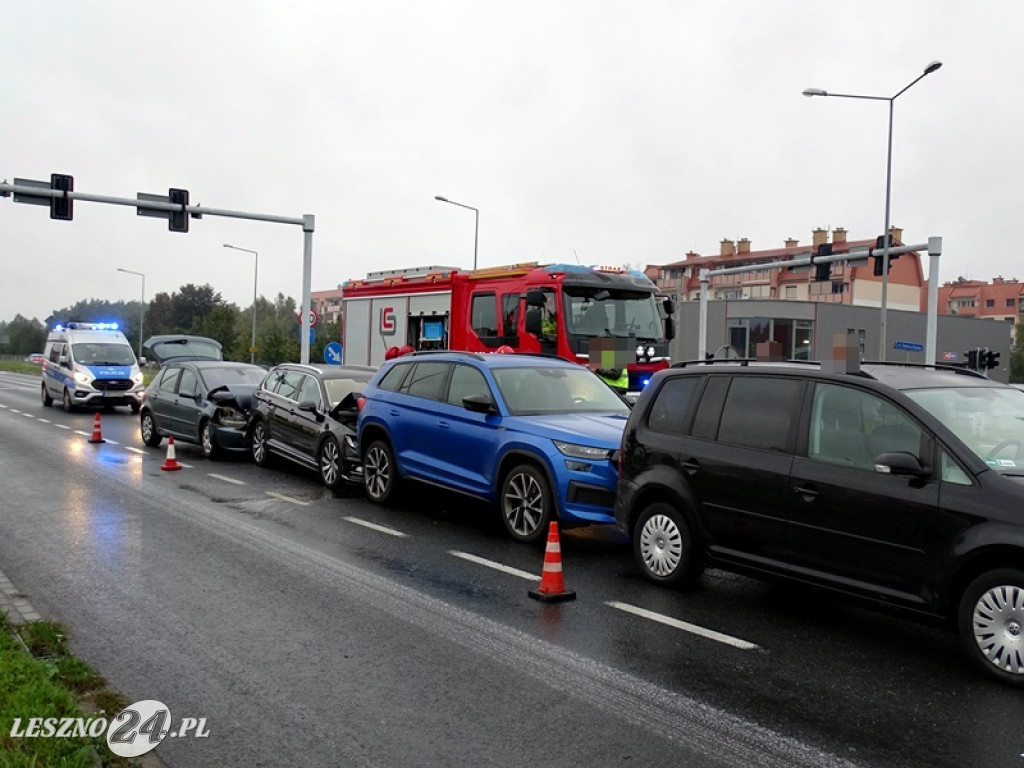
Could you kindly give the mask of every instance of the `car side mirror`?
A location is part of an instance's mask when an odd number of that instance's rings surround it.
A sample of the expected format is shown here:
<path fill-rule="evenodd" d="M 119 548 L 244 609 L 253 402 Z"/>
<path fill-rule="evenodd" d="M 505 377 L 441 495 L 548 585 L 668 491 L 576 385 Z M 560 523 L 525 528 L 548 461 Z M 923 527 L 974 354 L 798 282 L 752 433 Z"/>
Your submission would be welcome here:
<path fill-rule="evenodd" d="M 138 358 L 138 362 L 139 366 L 144 366 L 146 365 L 148 361 L 146 357 L 145 356 L 141 356 Z"/>
<path fill-rule="evenodd" d="M 466 395 L 462 400 L 463 407 L 468 410 L 474 412 L 493 414 L 498 412 L 493 402 L 488 395 L 480 394 Z"/>
<path fill-rule="evenodd" d="M 315 401 L 310 400 L 306 400 L 298 403 L 297 408 L 301 411 L 313 413 L 317 413 L 319 406 Z"/>
<path fill-rule="evenodd" d="M 675 314 L 676 308 L 675 301 L 672 299 L 665 299 L 663 303 L 664 312 L 667 316 L 671 316 Z"/>
<path fill-rule="evenodd" d="M 917 456 L 908 452 L 899 451 L 882 453 L 874 458 L 874 471 L 881 474 L 891 474 L 897 476 L 905 476 L 921 478 L 925 478 L 931 475 L 931 471 L 922 465 Z"/>
<path fill-rule="evenodd" d="M 545 303 L 545 292 L 540 290 L 528 290 L 526 293 L 526 301 L 527 307 L 537 307 L 542 308 Z"/>
<path fill-rule="evenodd" d="M 69 362 L 69 357 L 65 354 L 63 354 L 59 356 L 59 364 L 63 365 L 67 365 Z"/>
<path fill-rule="evenodd" d="M 524 328 L 526 332 L 535 336 L 540 336 L 542 331 L 542 309 L 537 307 L 532 307 L 526 310 L 524 321 Z"/>
<path fill-rule="evenodd" d="M 664 321 L 664 333 L 666 341 L 670 341 L 676 337 L 676 330 L 675 319 L 672 317 L 667 317 Z"/>

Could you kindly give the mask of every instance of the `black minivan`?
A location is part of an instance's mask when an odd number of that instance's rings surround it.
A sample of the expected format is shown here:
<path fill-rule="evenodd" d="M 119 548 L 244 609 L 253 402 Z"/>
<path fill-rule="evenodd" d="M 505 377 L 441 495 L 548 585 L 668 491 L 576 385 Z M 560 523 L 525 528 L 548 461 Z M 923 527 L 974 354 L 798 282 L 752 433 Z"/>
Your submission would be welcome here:
<path fill-rule="evenodd" d="M 1024 684 L 1024 396 L 971 370 L 899 364 L 863 364 L 854 372 L 830 372 L 818 364 L 733 362 L 680 364 L 655 375 L 635 405 L 624 432 L 616 507 L 616 524 L 631 537 L 638 568 L 653 582 L 677 586 L 695 578 L 706 565 L 756 576 L 789 579 L 954 622 L 975 665 L 1006 683 Z"/>

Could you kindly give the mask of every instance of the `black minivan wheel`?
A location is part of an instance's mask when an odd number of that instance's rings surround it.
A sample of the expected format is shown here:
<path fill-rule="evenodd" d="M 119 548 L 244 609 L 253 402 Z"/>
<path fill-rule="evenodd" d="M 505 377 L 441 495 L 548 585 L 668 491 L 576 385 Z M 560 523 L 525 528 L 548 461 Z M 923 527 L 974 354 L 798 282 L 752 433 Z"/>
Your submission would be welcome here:
<path fill-rule="evenodd" d="M 1017 686 L 1024 686 L 1024 571 L 1013 568 L 1002 568 L 980 575 L 968 586 L 960 600 L 958 619 L 960 637 L 972 662 L 984 672 L 1002 682 Z"/>
<path fill-rule="evenodd" d="M 646 507 L 637 518 L 632 534 L 634 554 L 638 566 L 646 578 L 660 585 L 676 587 L 690 583 L 698 577 L 702 569 L 695 558 L 693 536 L 683 515 L 673 506 L 664 502 L 655 502 Z"/>

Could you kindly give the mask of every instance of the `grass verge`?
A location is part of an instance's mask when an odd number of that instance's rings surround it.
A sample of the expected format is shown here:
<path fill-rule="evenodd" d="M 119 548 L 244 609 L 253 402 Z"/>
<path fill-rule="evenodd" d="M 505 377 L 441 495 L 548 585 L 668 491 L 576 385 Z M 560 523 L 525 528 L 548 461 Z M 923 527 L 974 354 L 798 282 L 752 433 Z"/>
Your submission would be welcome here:
<path fill-rule="evenodd" d="M 68 652 L 64 627 L 48 622 L 31 622 L 14 629 L 0 613 L 0 766 L 7 768 L 94 768 L 99 765 L 108 768 L 128 768 L 133 762 L 115 755 L 106 747 L 105 736 L 74 738 L 11 737 L 15 718 L 21 718 L 21 730 L 25 728 L 30 718 L 104 717 L 108 720 L 131 702 L 107 688 L 105 680 L 85 664 Z"/>
<path fill-rule="evenodd" d="M 14 372 L 41 375 L 41 366 L 38 364 L 34 364 L 22 362 L 6 361 L 0 361 L 0 371 Z"/>

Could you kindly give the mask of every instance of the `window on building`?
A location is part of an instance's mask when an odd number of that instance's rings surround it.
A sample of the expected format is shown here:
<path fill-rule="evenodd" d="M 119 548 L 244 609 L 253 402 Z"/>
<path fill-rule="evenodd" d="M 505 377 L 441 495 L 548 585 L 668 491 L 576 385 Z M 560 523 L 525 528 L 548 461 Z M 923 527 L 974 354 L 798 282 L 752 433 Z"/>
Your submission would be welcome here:
<path fill-rule="evenodd" d="M 797 286 L 793 285 L 786 285 L 785 288 L 785 299 L 796 299 L 797 295 Z"/>
<path fill-rule="evenodd" d="M 987 299 L 985 304 L 986 308 L 990 308 L 995 306 L 995 300 L 993 299 Z"/>
<path fill-rule="evenodd" d="M 1007 298 L 1006 301 L 1005 306 L 1013 308 L 1012 307 L 1016 306 L 1016 299 L 1014 298 Z"/>

